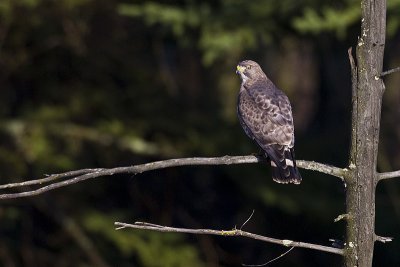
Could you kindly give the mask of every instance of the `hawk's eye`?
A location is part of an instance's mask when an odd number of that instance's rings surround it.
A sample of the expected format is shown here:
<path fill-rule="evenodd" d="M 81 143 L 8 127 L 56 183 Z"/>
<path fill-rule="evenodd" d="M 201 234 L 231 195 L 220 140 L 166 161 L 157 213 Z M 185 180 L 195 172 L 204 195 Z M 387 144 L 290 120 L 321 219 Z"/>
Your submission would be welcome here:
<path fill-rule="evenodd" d="M 250 70 L 251 69 L 251 65 L 247 65 L 249 66 L 246 66 L 246 69 Z"/>

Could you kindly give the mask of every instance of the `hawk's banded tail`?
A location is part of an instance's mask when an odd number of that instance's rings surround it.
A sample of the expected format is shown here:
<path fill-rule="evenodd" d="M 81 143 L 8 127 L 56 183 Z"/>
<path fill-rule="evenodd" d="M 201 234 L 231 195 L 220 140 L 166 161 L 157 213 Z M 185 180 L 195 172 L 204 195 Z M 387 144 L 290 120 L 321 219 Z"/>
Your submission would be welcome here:
<path fill-rule="evenodd" d="M 286 146 L 278 145 L 271 145 L 265 150 L 268 156 L 271 160 L 272 177 L 275 182 L 279 183 L 288 184 L 286 183 L 300 184 L 302 179 L 302 178 L 298 170 L 296 165 L 294 153 L 294 149 Z"/>

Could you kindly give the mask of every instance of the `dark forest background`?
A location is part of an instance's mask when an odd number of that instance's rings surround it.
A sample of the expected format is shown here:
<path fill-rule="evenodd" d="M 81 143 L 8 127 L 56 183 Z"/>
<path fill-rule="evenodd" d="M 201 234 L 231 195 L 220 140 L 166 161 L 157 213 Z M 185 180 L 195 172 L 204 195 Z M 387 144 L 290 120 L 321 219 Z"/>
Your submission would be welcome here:
<path fill-rule="evenodd" d="M 293 106 L 296 131 L 296 154 L 298 159 L 313 160 L 342 167 L 346 166 L 349 153 L 351 88 L 347 49 L 355 45 L 359 34 L 360 2 L 353 0 L 327 1 L 263 0 L 176 1 L 48 0 L 0 0 L 0 184 L 43 177 L 48 174 L 83 168 L 126 166 L 176 157 L 242 155 L 257 153 L 258 149 L 245 135 L 236 119 L 236 99 L 240 82 L 235 74 L 236 64 L 243 59 L 252 59 L 260 63 L 271 80 L 288 94 Z M 247 239 L 158 233 L 134 230 L 114 231 L 114 221 L 134 222 L 138 220 L 178 227 L 228 229 L 242 225 L 254 209 L 256 211 L 244 230 L 272 237 L 331 245 L 330 239 L 344 239 L 345 223 L 332 221 L 345 210 L 344 188 L 339 179 L 302 169 L 303 182 L 300 186 L 280 185 L 272 181 L 269 167 L 261 164 L 252 165 L 183 167 L 154 171 L 134 176 L 126 175 L 99 178 L 25 199 L 2 201 L 0 208 L 0 265 L 8 267 L 21 266 L 168 266 L 239 266 L 243 263 L 260 264 L 279 256 L 288 248 Z M 400 181 L 386 180 L 379 184 L 377 194 L 377 234 L 395 237 L 390 244 L 376 244 L 374 266 L 400 266 Z M 379 171 L 400 169 L 400 73 L 385 77 L 386 84 L 379 152 Z M 385 70 L 400 65 L 400 0 L 389 0 Z M 271 266 L 341 266 L 340 256 L 302 249 L 295 249 Z"/>

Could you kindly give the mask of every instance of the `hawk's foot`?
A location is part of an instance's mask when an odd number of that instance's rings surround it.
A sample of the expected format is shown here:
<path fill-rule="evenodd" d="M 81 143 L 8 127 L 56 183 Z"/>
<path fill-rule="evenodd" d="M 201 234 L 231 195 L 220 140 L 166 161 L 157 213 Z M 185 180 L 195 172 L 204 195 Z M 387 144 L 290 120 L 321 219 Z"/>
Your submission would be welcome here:
<path fill-rule="evenodd" d="M 265 152 L 261 149 L 258 149 L 260 150 L 256 153 L 252 153 L 250 154 L 258 158 L 263 158 L 268 159 L 268 157 Z"/>

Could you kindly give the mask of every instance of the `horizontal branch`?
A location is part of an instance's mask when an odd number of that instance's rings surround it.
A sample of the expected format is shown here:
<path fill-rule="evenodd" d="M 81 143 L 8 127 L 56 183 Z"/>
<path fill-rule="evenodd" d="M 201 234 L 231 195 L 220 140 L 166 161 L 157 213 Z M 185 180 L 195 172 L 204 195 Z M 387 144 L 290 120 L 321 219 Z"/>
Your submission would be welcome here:
<path fill-rule="evenodd" d="M 393 241 L 394 238 L 392 237 L 387 237 L 379 236 L 375 234 L 374 238 L 376 239 L 374 240 L 380 242 L 385 243 Z"/>
<path fill-rule="evenodd" d="M 333 166 L 316 162 L 312 161 L 296 160 L 296 163 L 299 168 L 316 171 L 322 173 L 333 176 L 339 178 L 343 181 L 347 170 Z"/>
<path fill-rule="evenodd" d="M 44 178 L 19 183 L 15 183 L 0 185 L 0 189 L 20 187 L 30 185 L 43 185 L 43 183 L 52 182 L 48 185 L 46 185 L 33 190 L 15 193 L 10 193 L 0 194 L 0 199 L 12 199 L 38 195 L 51 190 L 70 185 L 86 180 L 104 176 L 110 176 L 116 174 L 120 174 L 124 173 L 129 174 L 137 174 L 153 170 L 181 166 L 216 165 L 245 164 L 250 163 L 266 162 L 266 158 L 253 156 L 234 156 L 212 157 L 208 158 L 204 157 L 184 158 L 164 160 L 143 164 L 125 167 L 120 167 L 108 169 L 99 168 L 95 169 L 87 169 L 79 170 L 58 174 L 54 174 Z M 323 173 L 337 177 L 343 180 L 345 169 L 327 165 L 311 161 L 306 161 L 298 160 L 296 165 L 300 168 L 317 171 Z M 59 181 L 59 180 L 67 178 L 66 180 Z"/>
<path fill-rule="evenodd" d="M 382 72 L 380 76 L 380 77 L 384 77 L 385 76 L 393 73 L 396 72 L 400 71 L 400 67 L 396 67 L 396 68 L 386 71 Z"/>
<path fill-rule="evenodd" d="M 398 171 L 386 172 L 382 173 L 378 173 L 378 180 L 380 180 L 394 178 L 400 177 L 400 170 L 396 170 Z"/>
<path fill-rule="evenodd" d="M 239 229 L 227 230 L 197 229 L 178 228 L 170 227 L 163 226 L 144 222 L 135 222 L 135 224 L 130 224 L 119 222 L 115 222 L 116 230 L 127 228 L 140 229 L 163 232 L 170 232 L 181 233 L 214 235 L 223 236 L 228 237 L 239 236 L 262 241 L 282 245 L 288 247 L 296 247 L 316 250 L 336 254 L 343 255 L 343 250 L 338 248 L 331 247 L 308 243 L 289 240 L 285 240 L 277 239 L 247 232 Z"/>
<path fill-rule="evenodd" d="M 15 183 L 11 183 L 2 185 L 0 185 L 0 189 L 5 189 L 10 188 L 27 186 L 32 185 L 42 184 L 56 180 L 63 178 L 72 177 L 79 175 L 85 174 L 98 171 L 100 171 L 103 169 L 82 169 L 80 170 L 72 171 L 64 173 L 58 174 L 53 174 L 48 176 L 44 178 Z"/>

